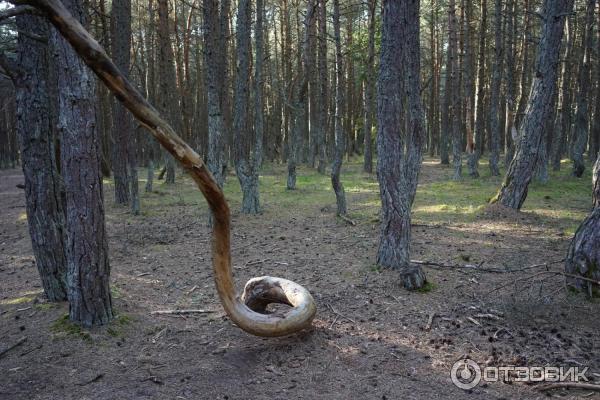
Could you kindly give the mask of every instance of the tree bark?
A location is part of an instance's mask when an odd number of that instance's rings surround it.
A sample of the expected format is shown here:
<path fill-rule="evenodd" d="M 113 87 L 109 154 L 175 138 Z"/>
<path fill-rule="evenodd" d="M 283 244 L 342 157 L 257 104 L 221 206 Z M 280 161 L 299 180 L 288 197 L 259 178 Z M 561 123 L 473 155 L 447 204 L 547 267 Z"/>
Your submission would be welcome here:
<path fill-rule="evenodd" d="M 593 190 L 592 194 L 593 200 L 593 207 L 592 211 L 579 227 L 569 247 L 565 263 L 565 270 L 567 274 L 566 280 L 567 286 L 586 293 L 590 296 L 600 296 L 600 285 L 575 277 L 579 276 L 599 282 L 600 280 L 600 246 L 597 245 L 600 243 L 600 157 L 597 157 L 594 167 L 592 179 Z"/>
<path fill-rule="evenodd" d="M 251 70 L 250 66 L 251 38 L 250 29 L 251 21 L 251 0 L 239 0 L 236 22 L 236 43 L 237 61 L 234 110 L 235 162 L 236 172 L 242 191 L 242 214 L 259 214 L 260 206 L 258 186 L 258 172 L 256 163 L 250 159 L 250 145 L 252 141 L 252 134 L 249 116 L 250 84 Z"/>
<path fill-rule="evenodd" d="M 490 150 L 490 155 L 489 164 L 491 175 L 496 176 L 500 175 L 499 166 L 500 139 L 501 131 L 500 121 L 499 117 L 500 113 L 500 92 L 502 79 L 503 63 L 502 18 L 502 0 L 495 0 L 494 17 L 494 29 L 495 35 L 494 54 L 495 58 L 493 62 L 490 101 L 490 129 L 491 127 L 489 144 Z"/>
<path fill-rule="evenodd" d="M 179 137 L 171 127 L 119 71 L 96 41 L 92 38 L 79 22 L 72 17 L 59 0 L 30 0 L 29 4 L 38 7 L 47 13 L 52 23 L 71 44 L 86 63 L 171 155 L 175 156 L 186 171 L 190 174 L 206 199 L 214 216 L 213 235 L 213 265 L 217 290 L 223 306 L 233 322 L 246 331 L 259 336 L 281 336 L 288 335 L 310 326 L 316 312 L 314 301 L 309 292 L 301 286 L 285 279 L 270 277 L 255 278 L 248 281 L 241 297 L 236 296 L 231 270 L 230 235 L 230 218 L 229 207 L 221 190 L 199 156 Z M 292 305 L 292 310 L 282 317 L 264 314 L 264 305 L 273 302 Z"/>
<path fill-rule="evenodd" d="M 224 180 L 223 171 L 224 159 L 225 128 L 222 107 L 222 91 L 221 87 L 224 83 L 220 82 L 220 74 L 219 51 L 223 51 L 216 46 L 219 42 L 219 21 L 218 0 L 203 0 L 203 14 L 205 27 L 204 32 L 204 61 L 206 66 L 205 75 L 207 94 L 208 128 L 208 145 L 207 166 L 214 177 L 219 187 L 223 186 Z"/>
<path fill-rule="evenodd" d="M 17 43 L 18 49 L 18 68 L 14 81 L 16 92 L 17 119 L 16 128 L 18 134 L 25 184 L 26 211 L 32 246 L 45 295 L 50 302 L 67 300 L 67 286 L 65 248 L 65 226 L 64 205 L 62 199 L 61 181 L 56 162 L 55 140 L 51 126 L 53 111 L 50 106 L 52 92 L 49 87 L 49 63 L 53 62 L 47 45 L 24 34 L 19 34 Z M 31 15 L 18 15 L 16 19 L 17 30 L 48 38 L 50 33 L 49 25 L 45 18 Z"/>
<path fill-rule="evenodd" d="M 366 68 L 364 104 L 364 131 L 363 135 L 364 143 L 364 157 L 363 170 L 367 173 L 372 173 L 373 169 L 372 138 L 372 130 L 375 102 L 374 103 L 375 77 L 375 34 L 376 10 L 377 0 L 368 0 L 369 17 L 368 30 L 368 44 Z"/>
<path fill-rule="evenodd" d="M 115 189 L 115 203 L 120 204 L 130 204 L 133 214 L 139 214 L 139 204 L 137 170 L 136 145 L 135 141 L 136 137 L 133 127 L 131 117 L 127 111 L 119 102 L 113 101 L 113 127 L 112 131 L 114 139 L 113 147 L 113 169 Z M 125 76 L 129 77 L 131 38 L 131 0 L 113 0 L 111 18 L 111 44 L 112 56 L 119 68 Z"/>
<path fill-rule="evenodd" d="M 529 99 L 525 117 L 520 128 L 519 139 L 516 152 L 499 192 L 492 202 L 499 201 L 502 205 L 516 209 L 520 209 L 526 199 L 528 186 L 534 173 L 541 141 L 545 130 L 546 122 L 551 114 L 554 94 L 556 87 L 557 69 L 559 61 L 559 53 L 563 32 L 565 18 L 572 11 L 573 0 L 546 0 L 544 14 L 545 21 L 541 38 L 539 43 L 531 94 Z"/>
<path fill-rule="evenodd" d="M 383 6 L 381 56 L 378 84 L 378 134 L 377 138 L 378 154 L 377 173 L 379 182 L 382 205 L 382 218 L 380 240 L 377 258 L 378 265 L 400 270 L 402 282 L 407 289 L 418 289 L 426 283 L 425 275 L 418 265 L 411 265 L 410 260 L 411 209 L 414 198 L 422 156 L 422 147 L 424 139 L 424 120 L 420 96 L 419 11 L 419 1 L 408 0 L 406 1 L 384 1 Z M 402 102 L 404 93 L 407 93 L 408 106 L 407 111 L 408 122 L 405 126 L 402 116 L 404 108 Z"/>
<path fill-rule="evenodd" d="M 479 177 L 478 167 L 480 158 L 482 153 L 485 133 L 486 117 L 484 112 L 485 104 L 485 89 L 486 71 L 485 66 L 486 60 L 485 56 L 486 50 L 487 16 L 487 0 L 481 0 L 481 16 L 479 28 L 478 68 L 477 75 L 477 94 L 475 104 L 475 125 L 473 142 L 474 148 L 469 155 L 467 163 L 468 164 L 469 176 L 475 178 Z"/>
<path fill-rule="evenodd" d="M 54 32 L 52 41 L 56 46 L 58 66 L 57 70 L 59 93 L 59 133 L 61 140 L 62 175 L 64 180 L 66 199 L 66 251 L 69 309 L 70 320 L 87 327 L 105 324 L 113 319 L 112 300 L 109 284 L 110 274 L 107 239 L 105 230 L 102 183 L 100 172 L 100 156 L 99 139 L 95 121 L 95 79 L 67 41 Z M 65 5 L 80 22 L 84 19 L 84 11 L 81 3 L 77 0 L 66 0 Z"/>
<path fill-rule="evenodd" d="M 580 178 L 585 170 L 584 153 L 588 142 L 589 130 L 589 114 L 588 93 L 590 93 L 591 79 L 591 63 L 593 39 L 594 27 L 594 15 L 596 0 L 587 0 L 584 30 L 581 45 L 583 53 L 583 58 L 580 65 L 578 81 L 579 91 L 577 95 L 577 109 L 575 119 L 574 133 L 571 157 L 573 161 L 573 175 Z"/>
<path fill-rule="evenodd" d="M 334 10 L 333 19 L 335 47 L 336 51 L 335 66 L 336 75 L 335 96 L 335 114 L 334 118 L 335 146 L 335 151 L 331 174 L 331 178 L 332 186 L 336 196 L 337 215 L 343 216 L 347 214 L 347 207 L 345 193 L 343 185 L 340 179 L 340 175 L 345 145 L 345 135 L 342 121 L 345 102 L 344 95 L 344 81 L 343 58 L 341 47 L 340 26 L 340 13 L 339 0 L 334 0 Z"/>
<path fill-rule="evenodd" d="M 324 175 L 326 164 L 326 147 L 327 125 L 328 93 L 327 55 L 327 43 L 328 39 L 327 35 L 326 0 L 318 0 L 318 27 L 319 31 L 318 42 L 318 64 L 319 86 L 318 117 L 318 133 L 317 140 L 318 162 L 318 172 Z"/>
<path fill-rule="evenodd" d="M 451 131 L 453 163 L 454 171 L 453 180 L 458 180 L 462 179 L 462 137 L 460 128 L 461 122 L 461 110 L 459 98 L 460 94 L 459 92 L 460 88 L 459 77 L 460 72 L 458 66 L 458 44 L 457 29 L 456 4 L 455 0 L 448 0 L 448 33 L 449 31 L 446 72 L 446 82 L 445 89 L 449 98 L 449 102 L 448 115 L 449 119 L 448 128 Z"/>

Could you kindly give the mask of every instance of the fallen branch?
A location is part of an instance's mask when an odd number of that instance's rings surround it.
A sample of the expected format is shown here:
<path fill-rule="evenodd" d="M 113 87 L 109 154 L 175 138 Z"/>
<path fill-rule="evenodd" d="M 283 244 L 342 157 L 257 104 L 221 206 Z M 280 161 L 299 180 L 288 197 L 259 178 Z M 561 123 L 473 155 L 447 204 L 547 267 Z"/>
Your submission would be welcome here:
<path fill-rule="evenodd" d="M 429 316 L 428 322 L 427 323 L 425 329 L 427 331 L 431 330 L 432 324 L 434 319 L 436 315 L 435 311 L 434 313 L 433 311 Z"/>
<path fill-rule="evenodd" d="M 570 382 L 560 382 L 554 383 L 544 385 L 536 386 L 536 390 L 540 391 L 544 391 L 565 388 L 574 388 L 579 389 L 596 391 L 600 391 L 600 385 L 592 384 L 588 383 Z"/>
<path fill-rule="evenodd" d="M 338 214 L 338 217 L 344 221 L 348 224 L 354 226 L 356 226 L 356 222 L 346 216 L 342 214 Z"/>
<path fill-rule="evenodd" d="M 5 349 L 1 351 L 0 352 L 0 357 L 7 353 L 11 350 L 19 346 L 24 343 L 27 339 L 27 337 L 21 337 L 17 342 Z"/>
<path fill-rule="evenodd" d="M 213 310 L 195 309 L 183 309 L 181 310 L 161 310 L 153 311 L 149 314 L 154 315 L 177 315 L 198 314 L 212 313 L 217 312 Z"/>
<path fill-rule="evenodd" d="M 546 268 L 550 265 L 559 263 L 564 262 L 564 258 L 560 260 L 558 260 L 546 263 L 530 265 L 522 268 L 514 269 L 490 268 L 482 268 L 483 262 L 477 265 L 469 264 L 447 264 L 431 261 L 423 260 L 411 260 L 411 263 L 421 265 L 437 267 L 444 268 L 458 268 L 469 269 L 478 271 L 482 272 L 499 273 L 512 273 L 519 272 L 540 267 L 546 267 Z"/>

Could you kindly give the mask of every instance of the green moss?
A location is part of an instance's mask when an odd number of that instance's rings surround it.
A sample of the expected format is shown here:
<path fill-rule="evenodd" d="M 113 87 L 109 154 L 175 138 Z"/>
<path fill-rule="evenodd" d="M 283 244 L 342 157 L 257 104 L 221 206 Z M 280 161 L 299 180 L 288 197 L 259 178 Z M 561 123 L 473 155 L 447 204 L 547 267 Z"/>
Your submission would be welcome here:
<path fill-rule="evenodd" d="M 53 309 L 57 307 L 57 303 L 39 303 L 32 306 L 37 310 L 43 310 L 41 311 L 49 310 Z"/>
<path fill-rule="evenodd" d="M 61 337 L 77 337 L 81 339 L 89 342 L 92 340 L 91 336 L 88 331 L 83 330 L 81 326 L 69 320 L 69 314 L 65 314 L 65 315 L 56 320 L 51 326 L 50 330 L 58 336 Z"/>
<path fill-rule="evenodd" d="M 421 293 L 427 293 L 433 291 L 435 288 L 436 287 L 434 283 L 428 281 L 420 288 L 415 290 L 418 292 Z"/>

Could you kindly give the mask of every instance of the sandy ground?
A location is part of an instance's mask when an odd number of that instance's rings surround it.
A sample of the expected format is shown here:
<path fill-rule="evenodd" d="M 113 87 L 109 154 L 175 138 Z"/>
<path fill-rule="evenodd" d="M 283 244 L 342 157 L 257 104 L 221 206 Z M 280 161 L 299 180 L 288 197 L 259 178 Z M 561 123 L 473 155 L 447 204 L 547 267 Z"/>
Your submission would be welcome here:
<path fill-rule="evenodd" d="M 378 230 L 377 221 L 350 226 L 334 218 L 329 206 L 302 213 L 272 205 L 260 217 L 233 215 L 233 263 L 238 289 L 252 276 L 273 275 L 293 280 L 309 288 L 319 306 L 312 329 L 286 338 L 264 339 L 245 334 L 228 320 L 217 300 L 210 265 L 209 231 L 206 225 L 207 209 L 182 203 L 135 219 L 124 209 L 112 205 L 112 194 L 107 194 L 107 218 L 115 311 L 122 317 L 110 327 L 68 334 L 60 323 L 69 306 L 44 303 L 24 217 L 24 191 L 15 187 L 23 178 L 19 170 L 0 171 L 0 351 L 26 337 L 26 341 L 0 357 L 0 399 L 464 399 L 525 399 L 552 396 L 563 398 L 600 398 L 598 392 L 561 390 L 540 394 L 531 383 L 483 383 L 468 392 L 453 386 L 449 373 L 454 362 L 466 356 L 487 366 L 517 365 L 522 366 L 555 365 L 588 366 L 588 378 L 600 382 L 600 304 L 565 292 L 562 276 L 545 271 L 561 271 L 560 263 L 513 272 L 500 272 L 563 259 L 570 239 L 534 214 L 505 212 L 491 207 L 471 223 L 418 224 L 413 231 L 413 258 L 457 265 L 457 256 L 463 267 L 425 266 L 425 271 L 434 288 L 426 293 L 408 292 L 399 286 L 397 272 L 374 268 Z M 155 316 L 150 311 L 177 308 L 206 308 L 213 313 L 190 316 Z M 423 181 L 439 179 L 435 165 L 424 165 Z"/>

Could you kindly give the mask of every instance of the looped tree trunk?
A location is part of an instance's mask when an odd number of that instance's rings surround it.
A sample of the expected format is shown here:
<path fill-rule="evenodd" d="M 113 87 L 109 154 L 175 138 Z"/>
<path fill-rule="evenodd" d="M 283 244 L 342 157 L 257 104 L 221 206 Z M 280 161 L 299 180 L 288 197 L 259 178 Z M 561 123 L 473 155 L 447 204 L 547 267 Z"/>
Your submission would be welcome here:
<path fill-rule="evenodd" d="M 266 276 L 252 279 L 248 282 L 240 299 L 235 293 L 231 269 L 230 238 L 230 211 L 224 195 L 198 154 L 186 144 L 160 116 L 156 109 L 150 105 L 122 74 L 107 55 L 104 50 L 62 4 L 59 0 L 20 0 L 13 3 L 32 5 L 46 13 L 52 23 L 71 45 L 79 55 L 113 93 L 153 135 L 164 148 L 177 159 L 182 166 L 191 176 L 205 197 L 214 216 L 213 231 L 213 265 L 217 289 L 222 304 L 230 318 L 242 329 L 252 334 L 260 336 L 283 336 L 309 327 L 317 311 L 313 298 L 305 288 L 293 282 L 280 278 Z M 283 317 L 264 314 L 267 303 L 282 303 L 294 307 Z"/>

